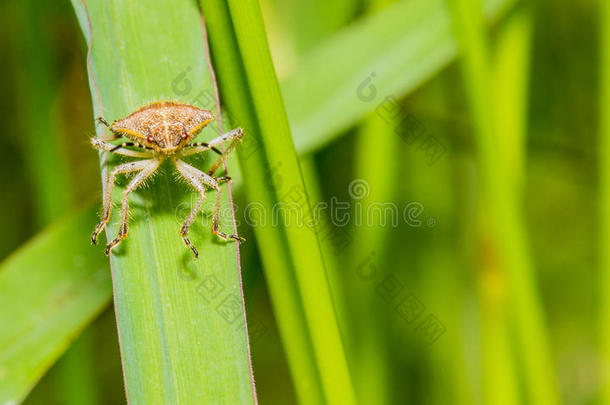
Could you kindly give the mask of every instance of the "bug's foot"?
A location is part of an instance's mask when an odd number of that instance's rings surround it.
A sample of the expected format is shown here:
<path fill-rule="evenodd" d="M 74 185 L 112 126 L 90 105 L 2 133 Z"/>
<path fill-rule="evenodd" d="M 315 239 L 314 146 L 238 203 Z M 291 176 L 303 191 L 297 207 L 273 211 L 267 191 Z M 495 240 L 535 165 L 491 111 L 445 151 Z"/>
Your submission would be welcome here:
<path fill-rule="evenodd" d="M 224 240 L 227 240 L 231 239 L 235 241 L 244 242 L 247 240 L 235 234 L 228 235 L 225 233 L 220 231 L 220 230 L 212 228 L 212 232 Z"/>
<path fill-rule="evenodd" d="M 199 254 L 197 250 L 190 241 L 187 237 L 186 234 L 188 230 L 183 227 L 180 230 L 180 234 L 185 244 L 193 253 L 196 259 L 197 259 Z"/>
<path fill-rule="evenodd" d="M 110 242 L 107 246 L 105 250 L 105 255 L 108 256 L 113 248 L 115 248 L 121 241 L 127 237 L 127 229 L 126 227 L 122 227 L 117 237 Z"/>
<path fill-rule="evenodd" d="M 109 243 L 106 247 L 105 252 L 104 252 L 106 256 L 110 256 L 109 255 L 112 249 L 118 245 L 121 241 L 122 239 L 118 237 L 117 237 Z"/>
<path fill-rule="evenodd" d="M 197 259 L 199 255 L 198 252 L 198 251 L 192 244 L 188 238 L 184 235 L 182 235 L 183 240 L 186 245 L 193 253 L 195 258 Z"/>
<path fill-rule="evenodd" d="M 95 229 L 92 234 L 91 239 L 93 245 L 96 245 L 97 243 L 97 238 L 99 234 L 104 228 L 107 222 L 108 221 L 102 221 L 98 223 Z"/>
<path fill-rule="evenodd" d="M 106 120 L 104 118 L 100 116 L 101 117 L 97 117 L 96 120 L 98 124 L 100 123 L 104 125 L 109 128 L 110 126 Z"/>
<path fill-rule="evenodd" d="M 217 177 L 216 179 L 219 184 L 221 183 L 228 182 L 232 182 L 232 178 L 229 176 L 224 176 L 222 177 Z"/>

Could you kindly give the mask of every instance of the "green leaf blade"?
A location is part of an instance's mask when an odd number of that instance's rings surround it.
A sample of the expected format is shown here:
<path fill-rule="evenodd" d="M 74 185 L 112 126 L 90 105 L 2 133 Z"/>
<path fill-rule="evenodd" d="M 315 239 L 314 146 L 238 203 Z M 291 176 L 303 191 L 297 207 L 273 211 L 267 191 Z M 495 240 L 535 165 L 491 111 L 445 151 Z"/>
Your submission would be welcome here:
<path fill-rule="evenodd" d="M 199 197 L 194 191 L 177 183 L 172 164 L 166 161 L 148 187 L 130 194 L 131 212 L 129 235 L 112 253 L 115 302 L 128 398 L 131 403 L 230 404 L 255 402 L 253 381 L 251 376 L 237 252 L 234 243 L 221 241 L 209 231 L 210 219 L 200 213 L 188 236 L 201 253 L 199 259 L 194 259 L 190 250 L 185 247 L 178 232 L 182 221 Z M 108 2 L 91 0 L 85 3 L 75 0 L 74 4 L 85 36 L 92 40 L 90 83 L 97 114 L 102 114 L 110 121 L 124 116 L 139 107 L 153 101 L 175 99 L 214 111 L 213 99 L 196 99 L 199 92 L 212 93 L 212 80 L 207 65 L 200 13 L 195 4 L 186 0 L 178 2 Z M 114 215 L 108 228 L 109 239 L 116 235 L 118 215 Z M 218 135 L 210 128 L 200 136 L 209 139 Z M 122 187 L 118 187 L 114 199 L 120 199 Z M 229 203 L 223 186 L 223 204 Z M 208 200 L 214 200 L 215 192 L 208 192 Z M 226 229 L 230 224 L 223 217 L 222 225 Z M 204 212 L 209 215 L 210 207 L 206 202 Z M 91 20 L 92 35 L 87 34 Z"/>
<path fill-rule="evenodd" d="M 260 9 L 257 1 L 228 1 L 229 7 L 256 113 L 266 156 L 271 167 L 282 166 L 282 171 L 285 175 L 283 186 L 273 185 L 279 203 L 287 206 L 292 203 L 290 193 L 296 190 L 302 190 L 305 200 L 300 208 L 305 214 L 311 212 L 288 121 L 268 46 Z M 338 403 L 351 404 L 356 402 L 330 292 L 316 230 L 308 226 L 300 226 L 289 222 L 282 224 L 291 256 L 298 287 L 303 301 L 304 311 L 322 384 L 328 403 Z"/>
<path fill-rule="evenodd" d="M 0 294 L 2 301 L 0 308 L 0 403 L 20 402 L 46 371 L 68 347 L 70 343 L 89 322 L 106 307 L 111 297 L 111 284 L 107 261 L 101 256 L 82 254 L 91 246 L 81 224 L 95 219 L 95 209 L 89 208 L 61 221 L 35 238 L 0 266 Z"/>
<path fill-rule="evenodd" d="M 303 154 L 318 148 L 328 142 L 355 123 L 365 114 L 376 109 L 387 97 L 401 97 L 435 75 L 455 58 L 457 51 L 457 44 L 452 33 L 448 8 L 444 0 L 409 0 L 398 2 L 375 14 L 355 23 L 336 34 L 307 54 L 293 73 L 282 82 L 282 89 L 296 147 Z M 486 16 L 494 17 L 514 0 L 486 0 Z"/>

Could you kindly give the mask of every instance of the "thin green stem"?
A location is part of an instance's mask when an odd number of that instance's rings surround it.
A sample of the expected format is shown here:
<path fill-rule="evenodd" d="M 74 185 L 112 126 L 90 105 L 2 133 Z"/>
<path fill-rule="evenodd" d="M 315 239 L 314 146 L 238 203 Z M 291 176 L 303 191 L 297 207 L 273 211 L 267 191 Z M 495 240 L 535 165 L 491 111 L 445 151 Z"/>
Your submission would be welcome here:
<path fill-rule="evenodd" d="M 601 306 L 599 324 L 601 343 L 601 362 L 600 366 L 601 382 L 601 404 L 610 404 L 610 0 L 601 0 L 600 5 L 600 64 L 600 98 L 599 115 L 600 119 L 599 140 L 599 195 L 600 235 L 598 248 L 600 268 L 600 294 Z"/>

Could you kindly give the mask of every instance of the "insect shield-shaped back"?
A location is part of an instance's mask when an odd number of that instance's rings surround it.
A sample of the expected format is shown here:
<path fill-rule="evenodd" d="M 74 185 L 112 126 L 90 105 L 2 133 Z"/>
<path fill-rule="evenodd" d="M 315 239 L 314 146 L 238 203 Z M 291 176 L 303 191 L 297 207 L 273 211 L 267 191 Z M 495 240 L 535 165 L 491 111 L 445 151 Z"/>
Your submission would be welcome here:
<path fill-rule="evenodd" d="M 118 120 L 112 124 L 111 129 L 115 133 L 151 147 L 159 152 L 171 154 L 192 139 L 210 122 L 214 119 L 212 112 L 189 105 L 176 102 L 157 102 L 145 106 L 126 117 Z"/>

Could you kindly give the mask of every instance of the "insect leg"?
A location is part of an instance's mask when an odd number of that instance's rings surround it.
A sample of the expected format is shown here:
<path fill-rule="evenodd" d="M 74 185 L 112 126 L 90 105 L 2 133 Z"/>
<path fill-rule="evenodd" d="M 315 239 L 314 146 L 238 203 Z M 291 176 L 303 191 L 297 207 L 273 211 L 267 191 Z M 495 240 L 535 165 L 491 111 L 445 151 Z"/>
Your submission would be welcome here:
<path fill-rule="evenodd" d="M 142 170 L 149 164 L 150 160 L 144 160 L 142 161 L 130 162 L 122 164 L 114 168 L 112 172 L 108 175 L 104 189 L 103 200 L 103 211 L 100 222 L 97 225 L 92 235 L 92 243 L 96 244 L 99 233 L 104 229 L 110 218 L 112 203 L 112 190 L 114 186 L 116 175 L 134 172 Z"/>
<path fill-rule="evenodd" d="M 207 143 L 203 142 L 187 145 L 181 153 L 181 156 L 187 156 L 202 152 L 210 149 L 221 155 L 213 165 L 207 172 L 208 174 L 212 175 L 223 162 L 226 158 L 226 157 L 237 144 L 244 134 L 242 128 L 237 128 L 214 139 Z M 222 154 L 216 147 L 228 141 L 233 141 L 225 151 Z"/>
<path fill-rule="evenodd" d="M 150 151 L 146 151 L 142 152 L 130 150 L 125 148 L 127 146 L 138 146 L 132 142 L 128 142 L 118 145 L 114 145 L 95 137 L 91 139 L 91 143 L 94 147 L 94 148 L 109 152 L 110 152 L 125 156 L 143 158 L 148 158 L 152 157 L 152 153 Z M 142 149 L 146 149 L 145 147 L 139 147 Z"/>
<path fill-rule="evenodd" d="M 120 137 L 121 136 L 119 136 L 113 132 L 110 133 L 112 134 L 104 134 L 103 136 L 99 137 L 101 140 L 109 141 L 114 140 Z M 102 124 L 112 131 L 111 126 L 104 118 L 100 116 L 95 119 L 96 123 L 96 125 L 101 123 Z"/>
<path fill-rule="evenodd" d="M 190 228 L 205 199 L 205 186 L 213 188 L 218 188 L 217 182 L 210 176 L 209 176 L 195 168 L 176 158 L 174 162 L 178 171 L 200 194 L 200 198 L 197 203 L 192 209 L 189 215 L 180 229 L 180 234 L 186 246 L 191 249 L 196 258 L 198 257 L 198 251 L 192 244 L 187 235 Z"/>
<path fill-rule="evenodd" d="M 219 168 L 226 159 L 229 153 L 236 147 L 238 143 L 244 135 L 242 128 L 237 128 L 216 138 L 212 140 L 208 143 L 211 147 L 218 146 L 226 142 L 231 141 L 230 145 L 226 148 L 222 154 L 213 165 L 209 168 L 207 172 L 209 175 L 213 175 L 215 171 Z"/>
<path fill-rule="evenodd" d="M 219 146 L 229 141 L 236 141 L 242 138 L 244 134 L 242 128 L 237 128 L 233 130 L 221 135 L 207 143 L 211 146 Z"/>
<path fill-rule="evenodd" d="M 100 116 L 96 118 L 96 122 L 104 125 L 108 128 L 110 128 L 110 124 L 108 124 L 108 122 L 102 117 Z"/>
<path fill-rule="evenodd" d="M 129 209 L 128 198 L 129 194 L 136 189 L 149 177 L 155 172 L 162 162 L 162 159 L 152 159 L 136 162 L 142 164 L 141 171 L 136 175 L 134 177 L 123 192 L 121 212 L 121 218 L 118 236 L 108 244 L 105 251 L 105 255 L 109 255 L 110 251 L 124 239 L 127 237 L 128 229 L 128 223 Z"/>
<path fill-rule="evenodd" d="M 123 142 L 122 144 L 116 145 L 111 149 L 110 148 L 109 152 L 114 152 L 119 149 L 129 147 L 134 147 L 145 150 L 153 150 L 152 148 L 142 145 L 136 142 Z"/>
<path fill-rule="evenodd" d="M 216 190 L 217 190 L 215 208 L 212 220 L 212 232 L 224 240 L 232 239 L 238 241 L 244 242 L 247 240 L 235 234 L 228 235 L 220 230 L 219 219 L 220 208 L 221 202 L 221 190 L 219 186 Z M 216 178 L 219 184 L 223 182 L 227 182 L 231 181 L 231 178 L 227 176 L 223 177 Z"/>
<path fill-rule="evenodd" d="M 185 146 L 182 151 L 181 156 L 187 156 L 195 154 L 200 153 L 207 150 L 211 150 L 220 155 L 223 153 L 215 147 L 211 146 L 205 142 L 198 142 L 196 143 L 192 143 Z"/>

